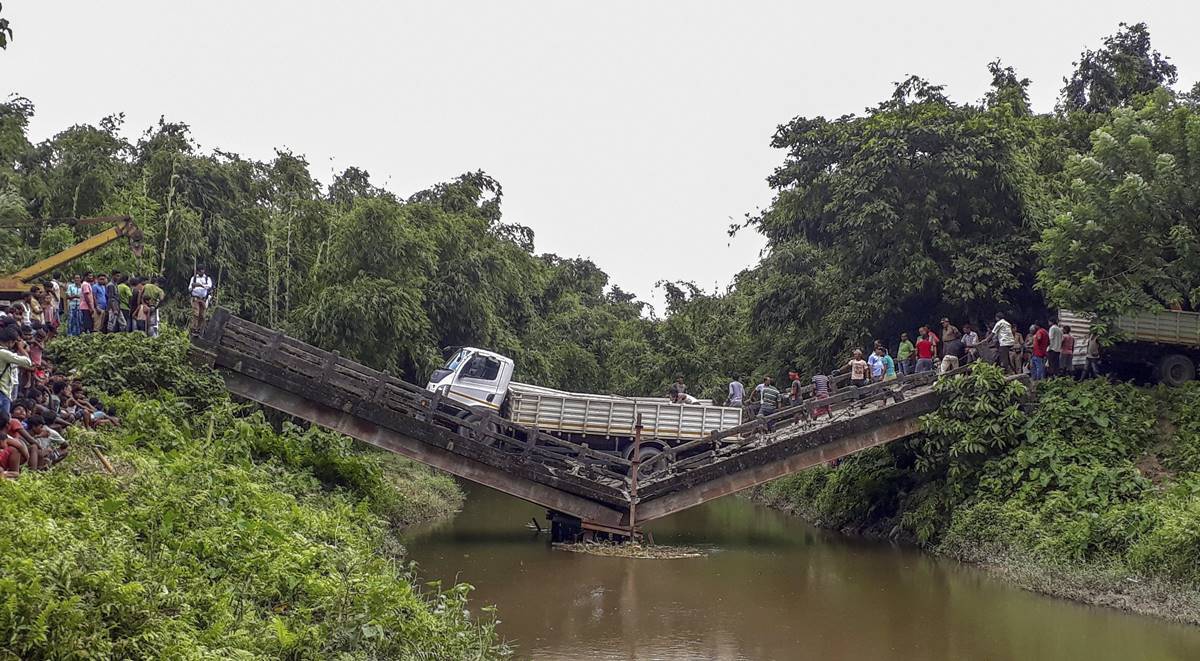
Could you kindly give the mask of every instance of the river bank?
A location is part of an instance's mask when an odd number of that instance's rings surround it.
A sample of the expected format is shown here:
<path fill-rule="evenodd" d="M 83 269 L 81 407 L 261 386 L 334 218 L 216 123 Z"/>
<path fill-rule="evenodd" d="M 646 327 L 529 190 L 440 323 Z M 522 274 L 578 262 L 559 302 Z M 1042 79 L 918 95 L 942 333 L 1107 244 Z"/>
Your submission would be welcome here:
<path fill-rule="evenodd" d="M 341 435 L 267 418 L 261 411 L 230 401 L 218 376 L 186 363 L 187 338 L 170 331 L 155 341 L 133 333 L 62 340 L 48 348 L 56 364 L 73 369 L 92 393 L 115 406 L 122 424 L 101 432 L 70 429 L 71 456 L 47 473 L 25 472 L 16 480 L 0 480 L 0 557 L 5 557 L 5 580 L 0 583 L 0 657 L 47 658 L 85 654 L 91 658 L 495 658 L 509 653 L 495 633 L 492 615 L 475 616 L 467 610 L 470 587 L 449 582 L 431 587 L 416 575 L 395 535 L 408 526 L 443 517 L 461 506 L 463 494 L 450 477 L 358 445 Z M 113 470 L 96 459 L 102 451 Z"/>
<path fill-rule="evenodd" d="M 822 466 L 761 486 L 750 495 L 756 501 L 801 517 L 814 525 L 872 539 L 887 539 L 917 546 L 934 555 L 969 563 L 1022 588 L 1057 597 L 1192 624 L 1200 624 L 1200 392 L 1200 387 L 1141 389 L 1125 384 L 1057 380 L 1041 384 L 1035 405 L 1023 405 L 1023 387 L 1003 384 L 991 370 L 977 370 L 971 377 L 943 385 L 949 398 L 944 408 L 923 420 L 923 433 L 911 440 L 862 452 L 844 460 L 837 468 Z"/>
<path fill-rule="evenodd" d="M 967 557 L 953 555 L 936 547 L 922 547 L 909 535 L 899 540 L 893 533 L 896 529 L 896 522 L 879 522 L 874 526 L 863 529 L 844 528 L 836 530 L 836 534 L 878 542 L 891 542 L 926 552 L 933 556 L 961 561 L 1020 588 L 1044 595 L 1192 625 L 1200 624 L 1200 588 L 1160 578 L 1133 575 L 1119 567 L 1090 564 L 1077 566 L 1057 565 L 993 548 L 991 554 L 983 552 Z M 751 493 L 750 500 L 799 518 L 814 526 L 827 528 L 810 508 L 801 503 L 788 502 L 761 488 Z"/>

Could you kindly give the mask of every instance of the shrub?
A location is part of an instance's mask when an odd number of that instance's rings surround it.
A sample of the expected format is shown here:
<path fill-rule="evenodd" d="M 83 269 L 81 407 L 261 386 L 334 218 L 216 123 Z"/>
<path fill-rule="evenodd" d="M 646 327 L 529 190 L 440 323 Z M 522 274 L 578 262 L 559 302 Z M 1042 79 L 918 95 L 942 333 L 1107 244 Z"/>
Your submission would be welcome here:
<path fill-rule="evenodd" d="M 196 367 L 188 361 L 189 340 L 182 331 L 164 326 L 162 334 L 154 339 L 139 333 L 88 334 L 72 337 L 58 337 L 48 348 L 48 355 L 58 367 L 72 370 L 87 383 L 88 387 L 114 395 L 126 392 L 154 395 L 162 391 L 170 391 L 199 408 L 226 399 L 224 384 L 212 370 Z"/>
<path fill-rule="evenodd" d="M 500 652 L 490 625 L 465 616 L 466 586 L 425 597 L 413 590 L 411 572 L 388 554 L 384 522 L 349 491 L 329 492 L 310 472 L 285 470 L 282 461 L 228 461 L 228 450 L 249 436 L 266 434 L 263 424 L 229 417 L 228 411 L 216 410 L 197 420 L 169 402 L 138 402 L 129 397 L 122 403 L 127 424 L 102 436 L 119 471 L 113 478 L 85 470 L 82 451 L 57 470 L 0 483 L 0 554 L 8 563 L 0 583 L 0 634 L 14 658 L 372 658 L 478 658 Z M 97 436 L 79 433 L 77 449 Z"/>
<path fill-rule="evenodd" d="M 449 477 L 361 446 L 335 433 L 286 423 L 277 432 L 260 411 L 231 402 L 215 374 L 186 363 L 187 339 L 170 331 L 157 340 L 134 334 L 59 339 L 50 347 L 59 364 L 76 370 L 89 387 L 107 392 L 121 413 L 122 427 L 98 433 L 72 429 L 73 455 L 53 471 L 0 481 L 0 556 L 7 560 L 0 582 L 0 638 L 7 658 L 487 658 L 505 654 L 489 619 L 475 620 L 466 612 L 468 585 L 421 595 L 411 568 L 402 563 L 388 525 L 414 522 L 457 506 L 462 495 Z M 114 476 L 95 473 L 91 446 L 102 446 L 118 470 Z"/>

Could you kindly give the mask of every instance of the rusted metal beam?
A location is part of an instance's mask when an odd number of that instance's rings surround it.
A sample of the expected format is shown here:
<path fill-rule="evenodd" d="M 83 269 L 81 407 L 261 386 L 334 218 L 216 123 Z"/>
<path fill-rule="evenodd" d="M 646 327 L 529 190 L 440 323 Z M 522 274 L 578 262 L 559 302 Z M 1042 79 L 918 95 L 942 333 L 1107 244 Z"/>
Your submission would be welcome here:
<path fill-rule="evenodd" d="M 912 416 L 890 422 L 878 427 L 847 435 L 792 455 L 715 478 L 638 504 L 637 516 L 640 523 L 660 518 L 709 501 L 750 488 L 807 468 L 842 457 L 867 448 L 884 444 L 916 434 L 921 429 L 918 417 Z"/>
<path fill-rule="evenodd" d="M 616 527 L 621 525 L 625 512 L 548 486 L 513 476 L 500 469 L 464 457 L 365 420 L 347 412 L 319 404 L 266 383 L 229 370 L 222 370 L 227 388 L 238 395 L 403 456 L 527 501 L 603 526 Z"/>

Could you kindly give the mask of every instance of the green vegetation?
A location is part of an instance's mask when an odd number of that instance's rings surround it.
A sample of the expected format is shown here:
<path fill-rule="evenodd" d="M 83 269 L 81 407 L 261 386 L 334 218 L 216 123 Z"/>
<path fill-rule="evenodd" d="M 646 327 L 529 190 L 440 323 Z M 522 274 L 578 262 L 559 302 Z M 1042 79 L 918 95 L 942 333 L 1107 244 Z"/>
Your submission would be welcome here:
<path fill-rule="evenodd" d="M 741 272 L 724 292 L 709 292 L 689 282 L 661 282 L 667 309 L 655 315 L 590 261 L 535 253 L 533 231 L 502 217 L 502 185 L 480 171 L 404 196 L 374 185 L 367 171 L 350 167 L 322 186 L 302 156 L 283 150 L 266 162 L 196 146 L 186 124 L 163 120 L 132 141 L 124 137 L 121 115 L 69 128 L 36 145 L 26 135 L 34 104 L 20 97 L 0 104 L 0 222 L 31 224 L 0 235 L 0 270 L 22 266 L 73 243 L 89 231 L 35 221 L 60 216 L 131 214 L 145 230 L 147 251 L 140 261 L 115 244 L 70 268 L 164 274 L 168 292 L 180 292 L 199 262 L 217 279 L 218 303 L 245 317 L 421 383 L 441 358 L 437 348 L 470 344 L 492 348 L 515 358 L 519 379 L 571 390 L 658 394 L 681 372 L 695 395 L 720 398 L 730 374 L 781 377 L 788 365 L 828 371 L 849 350 L 947 316 L 959 323 L 988 321 L 998 309 L 1022 323 L 1046 316 L 1047 307 L 1067 306 L 1101 313 L 1101 323 L 1132 308 L 1171 304 L 1195 308 L 1200 230 L 1200 93 L 1171 90 L 1179 74 L 1167 58 L 1152 48 L 1145 24 L 1122 28 L 1074 64 L 1055 113 L 1036 113 L 1028 99 L 1029 80 L 998 60 L 987 66 L 991 87 L 979 102 L 957 102 L 939 85 L 914 75 L 897 84 L 894 93 L 861 115 L 798 117 L 781 125 L 771 141 L 784 157 L 767 181 L 778 194 L 771 204 L 730 231 L 758 231 L 768 240 L 763 260 Z"/>
<path fill-rule="evenodd" d="M 1104 589 L 1121 590 L 1126 579 L 1159 581 L 1195 589 L 1200 581 L 1200 465 L 1197 461 L 1196 419 L 1200 419 L 1200 385 L 1176 390 L 1142 390 L 1129 385 L 1053 380 L 1042 384 L 1032 411 L 1027 412 L 1023 385 L 1005 382 L 997 369 L 980 364 L 969 377 L 940 384 L 949 399 L 945 407 L 923 419 L 923 433 L 915 439 L 853 455 L 836 469 L 821 467 L 767 485 L 757 494 L 770 503 L 796 510 L 822 525 L 913 540 L 936 552 L 972 562 L 1005 564 L 1020 563 L 1043 568 L 1049 577 L 1062 568 L 1078 574 L 1084 566 L 1111 576 Z M 1167 615 L 1198 621 L 1200 601 L 1186 611 Z M 1064 589 L 1052 582 L 1030 587 L 1053 591 Z"/>
<path fill-rule="evenodd" d="M 6 560 L 0 587 L 0 635 L 5 641 L 3 659 L 59 658 L 488 658 L 502 653 L 487 615 L 481 621 L 466 614 L 466 584 L 422 594 L 390 533 L 391 525 L 416 521 L 455 507 L 461 498 L 450 478 L 360 448 L 341 436 L 286 424 L 280 432 L 258 414 L 231 403 L 214 375 L 178 361 L 188 343 L 182 335 L 173 332 L 156 340 L 94 336 L 58 342 L 53 354 L 93 383 L 114 390 L 123 425 L 102 434 L 74 430 L 75 453 L 56 470 L 0 483 L 0 553 Z M 95 446 L 110 457 L 117 474 L 104 474 L 90 450 Z M 180 384 L 180 393 L 161 388 L 167 382 Z"/>
<path fill-rule="evenodd" d="M 533 231 L 503 219 L 501 183 L 478 171 L 403 197 L 374 185 L 367 172 L 351 167 L 322 186 L 302 156 L 283 150 L 266 162 L 197 147 L 186 124 L 163 120 L 133 141 L 123 136 L 121 115 L 71 127 L 36 145 L 27 137 L 34 104 L 20 97 L 0 104 L 0 220 L 18 228 L 0 234 L 0 272 L 26 265 L 78 241 L 87 231 L 39 221 L 55 217 L 129 213 L 146 230 L 146 256 L 137 260 L 120 244 L 99 251 L 70 268 L 163 274 L 177 293 L 201 261 L 216 279 L 218 303 L 243 316 L 420 383 L 439 360 L 438 346 L 486 345 L 513 357 L 522 380 L 573 390 L 654 395 L 681 372 L 694 395 L 722 399 L 730 375 L 781 376 L 788 366 L 825 371 L 848 351 L 949 315 L 955 322 L 989 320 L 997 310 L 1026 323 L 1061 305 L 1098 313 L 1101 336 L 1109 320 L 1132 309 L 1171 305 L 1200 310 L 1200 88 L 1174 90 L 1178 73 L 1140 25 L 1125 26 L 1075 63 L 1054 113 L 1037 113 L 1028 103 L 1029 80 L 997 60 L 987 67 L 992 86 L 979 102 L 953 101 L 938 84 L 913 75 L 862 115 L 794 118 L 779 127 L 771 142 L 784 156 L 768 179 L 776 199 L 731 231 L 758 231 L 768 240 L 764 257 L 716 293 L 687 282 L 662 282 L 666 314 L 655 315 L 590 261 L 535 253 Z M 151 396 L 149 401 L 122 400 L 129 427 L 104 439 L 123 469 L 116 479 L 96 475 L 74 457 L 74 469 L 3 486 L 13 535 L 0 544 L 57 542 L 47 563 L 16 569 L 39 578 L 2 584 L 19 593 L 9 629 L 34 650 L 49 618 L 65 618 L 74 639 L 156 647 L 109 648 L 118 656 L 169 645 L 243 645 L 249 653 L 276 654 L 294 644 L 302 657 L 365 649 L 379 656 L 411 652 L 419 640 L 474 649 L 490 646 L 490 634 L 411 594 L 399 568 L 369 557 L 383 528 L 443 511 L 455 493 L 447 482 L 420 469 L 393 466 L 337 436 L 237 415 L 212 379 L 185 369 L 179 337 L 156 343 L 113 340 L 109 357 L 82 339 L 55 349 L 99 386 Z M 1144 392 L 1127 385 L 1050 383 L 1028 413 L 1021 388 L 983 369 L 946 387 L 952 400 L 913 442 L 864 452 L 836 469 L 818 468 L 766 488 L 764 497 L 802 510 L 823 524 L 907 536 L 943 553 L 984 562 L 1006 556 L 1045 565 L 1103 566 L 1115 576 L 1150 575 L 1195 586 L 1199 579 L 1200 390 Z M 275 553 L 260 556 L 245 540 L 261 538 Z M 216 572 L 193 591 L 197 573 Z M 336 553 L 320 545 L 344 537 Z"/>

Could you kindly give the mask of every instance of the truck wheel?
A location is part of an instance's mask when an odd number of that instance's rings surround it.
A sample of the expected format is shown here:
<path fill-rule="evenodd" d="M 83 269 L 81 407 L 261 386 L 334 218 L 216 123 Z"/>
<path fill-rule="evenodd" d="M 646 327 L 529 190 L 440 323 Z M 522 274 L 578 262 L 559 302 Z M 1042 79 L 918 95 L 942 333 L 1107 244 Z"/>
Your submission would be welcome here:
<path fill-rule="evenodd" d="M 662 452 L 664 448 L 657 444 L 652 443 L 641 445 L 639 452 L 639 458 L 643 465 L 639 469 L 639 475 L 642 477 L 648 477 L 662 470 L 663 466 L 659 465 L 649 469 L 645 468 L 645 463 L 649 461 Z M 632 459 L 632 447 L 627 453 L 626 459 Z"/>
<path fill-rule="evenodd" d="M 475 429 L 492 431 L 496 431 L 497 426 L 494 422 L 490 422 L 480 429 L 481 423 L 487 418 L 486 414 L 475 412 L 468 412 L 461 417 L 465 424 L 459 426 L 458 431 L 459 435 L 470 437 Z M 480 434 L 477 440 L 488 446 L 493 445 L 495 441 L 492 437 L 482 434 Z"/>
<path fill-rule="evenodd" d="M 1155 376 L 1156 380 L 1168 386 L 1177 387 L 1195 379 L 1196 375 L 1196 367 L 1191 358 L 1185 355 L 1176 353 L 1163 356 L 1158 362 L 1155 369 Z"/>

